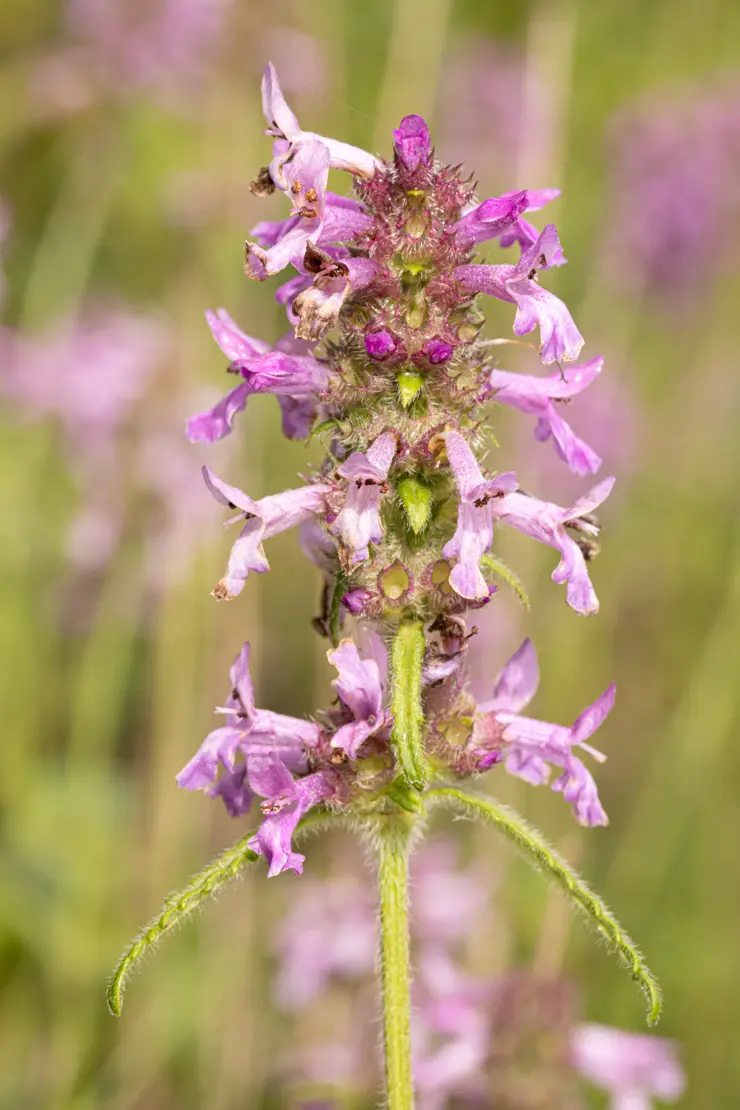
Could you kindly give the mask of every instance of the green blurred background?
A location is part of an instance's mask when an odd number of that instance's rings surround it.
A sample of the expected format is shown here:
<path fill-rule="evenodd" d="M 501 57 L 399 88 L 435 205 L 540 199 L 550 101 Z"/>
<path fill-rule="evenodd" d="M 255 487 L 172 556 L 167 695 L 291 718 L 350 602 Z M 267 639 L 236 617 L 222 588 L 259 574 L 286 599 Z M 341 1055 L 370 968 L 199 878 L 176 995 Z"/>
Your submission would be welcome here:
<path fill-rule="evenodd" d="M 131 8 L 130 30 L 98 28 L 100 13 L 125 4 L 5 0 L 0 7 L 0 197 L 7 208 L 0 465 L 3 735 L 0 891 L 0 1103 L 7 1107 L 122 1110 L 259 1107 L 282 1024 L 270 1006 L 270 936 L 295 878 L 248 877 L 168 943 L 133 982 L 122 1020 L 106 1014 L 104 982 L 122 946 L 170 890 L 243 831 L 201 795 L 178 792 L 173 777 L 199 745 L 226 690 L 228 664 L 244 639 L 253 641 L 258 704 L 288 713 L 307 714 L 329 698 L 326 646 L 309 626 L 318 603 L 319 575 L 301 558 L 294 533 L 271 541 L 271 575 L 251 578 L 239 600 L 219 605 L 208 595 L 228 552 L 219 512 L 199 483 L 201 461 L 256 496 L 286 488 L 316 455 L 311 447 L 282 441 L 275 401 L 256 397 L 231 439 L 208 449 L 182 441 L 182 420 L 223 391 L 223 362 L 203 322 L 203 309 L 224 304 L 246 331 L 272 341 L 286 328 L 272 288 L 243 278 L 242 242 L 255 221 L 282 215 L 279 198 L 256 200 L 247 185 L 267 157 L 259 100 L 260 68 L 271 57 L 304 126 L 388 154 L 391 128 L 409 111 L 428 117 L 440 157 L 467 161 L 485 196 L 506 188 L 563 186 L 553 212 L 570 264 L 546 283 L 567 300 L 593 354 L 608 356 L 600 393 L 572 421 L 620 476 L 594 572 L 603 612 L 594 620 L 577 619 L 548 579 L 553 553 L 509 545 L 535 602 L 529 615 L 503 601 L 480 631 L 481 693 L 525 633 L 535 638 L 544 674 L 536 711 L 547 719 L 569 721 L 613 678 L 619 686 L 618 705 L 598 741 L 610 757 L 597 775 L 611 826 L 578 834 L 560 797 L 505 782 L 501 790 L 576 861 L 638 939 L 663 983 L 667 1010 L 660 1032 L 681 1042 L 689 1079 L 686 1110 L 737 1106 L 740 1086 L 740 894 L 737 881 L 740 676 L 740 383 L 736 353 L 740 153 L 740 6 L 732 0 L 612 0 L 500 4 L 486 0 L 378 0 L 370 4 L 175 0 Z M 577 925 L 564 959 L 584 990 L 583 1012 L 591 1019 L 641 1029 L 642 1010 L 629 981 Z M 527 419 L 496 415 L 503 469 L 516 466 L 523 484 L 556 501 L 580 488 L 531 437 Z M 544 904 L 542 885 L 515 863 L 507 879 L 505 908 L 525 962 L 537 947 Z M 102 433 L 95 420 L 111 388 L 123 398 Z M 489 334 L 510 336 L 510 314 L 491 304 Z M 145 370 L 110 360 L 139 343 Z M 535 369 L 519 350 L 503 348 L 502 366 Z M 101 320 L 102 346 L 86 346 L 84 321 Z M 319 874 L 332 844 L 312 846 L 308 865 Z M 482 835 L 475 844 L 500 869 L 498 847 Z"/>

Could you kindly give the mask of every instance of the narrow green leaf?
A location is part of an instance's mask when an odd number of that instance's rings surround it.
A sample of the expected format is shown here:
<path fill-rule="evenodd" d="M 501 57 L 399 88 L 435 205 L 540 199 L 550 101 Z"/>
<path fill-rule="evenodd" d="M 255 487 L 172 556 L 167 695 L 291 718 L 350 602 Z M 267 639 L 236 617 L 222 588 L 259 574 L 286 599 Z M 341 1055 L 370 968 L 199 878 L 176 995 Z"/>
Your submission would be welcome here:
<path fill-rule="evenodd" d="M 424 383 L 424 379 L 422 375 L 414 372 L 402 371 L 398 376 L 397 380 L 401 403 L 404 408 L 408 407 L 421 389 Z"/>
<path fill-rule="evenodd" d="M 337 570 L 334 586 L 331 595 L 329 610 L 329 620 L 328 618 L 330 640 L 334 648 L 338 646 L 341 628 L 340 626 L 341 610 L 341 599 L 346 591 L 347 581 L 341 570 Z"/>
<path fill-rule="evenodd" d="M 603 936 L 645 994 L 648 1004 L 648 1025 L 654 1025 L 658 1021 L 663 1006 L 659 984 L 645 962 L 639 950 L 606 905 L 543 838 L 540 833 L 531 827 L 514 811 L 488 798 L 451 787 L 434 787 L 424 796 L 432 802 L 436 800 L 490 822 L 522 851 L 533 864 L 556 881 L 578 908 L 582 910 Z"/>
<path fill-rule="evenodd" d="M 410 527 L 415 534 L 419 534 L 429 522 L 433 500 L 432 491 L 416 477 L 406 475 L 400 479 L 396 487 L 398 495 L 404 507 Z"/>
<path fill-rule="evenodd" d="M 492 573 L 494 577 L 507 585 L 515 592 L 525 609 L 530 610 L 530 599 L 518 575 L 501 560 L 490 554 L 484 554 L 481 558 L 481 563 Z"/>
<path fill-rule="evenodd" d="M 421 697 L 421 675 L 425 646 L 423 624 L 419 621 L 406 621 L 400 625 L 394 639 L 391 654 L 392 709 L 394 717 L 394 724 L 391 741 L 400 768 L 408 784 L 420 791 L 428 779 L 428 768 L 423 746 L 423 732 L 424 724 Z"/>
<path fill-rule="evenodd" d="M 247 866 L 257 861 L 261 857 L 246 846 L 254 833 L 250 833 L 224 852 L 191 879 L 184 888 L 168 896 L 165 900 L 160 914 L 150 921 L 123 953 L 112 975 L 106 995 L 109 1008 L 113 1015 L 120 1016 L 125 988 L 134 965 L 170 931 L 238 875 Z M 326 810 L 315 810 L 302 820 L 297 829 L 295 837 L 316 830 L 334 817 Z"/>

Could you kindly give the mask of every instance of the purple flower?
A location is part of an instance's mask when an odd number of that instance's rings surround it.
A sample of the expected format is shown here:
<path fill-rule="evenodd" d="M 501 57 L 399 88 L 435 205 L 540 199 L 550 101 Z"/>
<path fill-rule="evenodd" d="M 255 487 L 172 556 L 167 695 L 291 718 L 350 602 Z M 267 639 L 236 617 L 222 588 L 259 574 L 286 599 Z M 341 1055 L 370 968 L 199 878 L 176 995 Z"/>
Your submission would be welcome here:
<path fill-rule="evenodd" d="M 539 541 L 553 547 L 561 553 L 561 560 L 552 575 L 553 582 L 567 583 L 567 600 L 569 605 L 584 616 L 598 612 L 599 603 L 590 580 L 583 551 L 579 545 L 565 530 L 566 525 L 581 533 L 592 536 L 598 534 L 598 527 L 582 516 L 590 513 L 607 499 L 612 489 L 615 479 L 611 477 L 604 480 L 568 508 L 563 508 L 552 503 L 541 501 L 520 491 L 509 493 L 492 508 L 496 518 Z"/>
<path fill-rule="evenodd" d="M 432 364 L 440 364 L 449 360 L 452 356 L 454 352 L 454 346 L 438 337 L 434 337 L 426 343 L 422 349 L 423 354 L 427 357 Z"/>
<path fill-rule="evenodd" d="M 291 438 L 299 438 L 308 434 L 315 414 L 319 396 L 326 390 L 329 378 L 326 366 L 307 353 L 308 345 L 297 341 L 292 334 L 281 337 L 272 351 L 267 343 L 245 336 L 222 308 L 215 315 L 208 310 L 206 318 L 220 348 L 230 360 L 229 370 L 242 376 L 246 380 L 229 393 L 210 410 L 189 418 L 185 433 L 191 441 L 213 442 L 229 434 L 232 429 L 234 416 L 245 407 L 249 396 L 256 393 L 269 393 L 278 396 L 283 410 L 284 433 Z"/>
<path fill-rule="evenodd" d="M 266 815 L 257 833 L 248 843 L 254 851 L 265 856 L 269 866 L 268 878 L 287 870 L 302 874 L 305 856 L 292 851 L 292 836 L 299 822 L 308 811 L 320 802 L 332 796 L 334 789 L 329 773 L 319 772 L 295 780 L 285 764 L 277 754 L 249 756 L 247 762 L 247 775 L 251 789 L 265 800 L 260 805 Z"/>
<path fill-rule="evenodd" d="M 575 435 L 569 425 L 556 411 L 556 404 L 566 402 L 583 391 L 600 374 L 603 364 L 603 357 L 597 357 L 578 367 L 569 368 L 566 376 L 558 371 L 544 378 L 514 373 L 496 369 L 491 374 L 486 394 L 493 391 L 494 400 L 538 417 L 534 438 L 543 443 L 551 438 L 558 456 L 577 474 L 596 473 L 603 461 L 586 443 Z"/>
<path fill-rule="evenodd" d="M 379 436 L 373 443 L 367 453 L 355 452 L 338 468 L 339 475 L 348 481 L 346 503 L 332 526 L 332 531 L 338 536 L 352 563 L 359 563 L 369 558 L 369 543 L 378 543 L 384 535 L 379 513 L 381 499 L 390 467 L 397 450 L 396 436 L 390 431 Z"/>
<path fill-rule="evenodd" d="M 324 218 L 319 239 L 320 244 L 353 241 L 367 235 L 373 230 L 375 221 L 366 211 L 363 205 L 352 198 L 327 192 L 327 203 L 324 210 Z"/>
<path fill-rule="evenodd" d="M 325 195 L 329 169 L 329 152 L 326 146 L 314 138 L 299 145 L 290 161 L 285 162 L 282 171 L 282 186 L 294 202 L 290 215 L 299 218 L 266 250 L 247 240 L 245 270 L 248 276 L 261 280 L 279 272 L 295 259 L 303 256 L 309 240 L 316 241 L 320 235 L 324 214 Z"/>
<path fill-rule="evenodd" d="M 295 330 L 296 336 L 306 340 L 316 342 L 329 330 L 337 324 L 341 309 L 350 291 L 350 282 L 348 266 L 341 262 L 329 265 L 319 273 L 312 284 L 295 298 L 292 305 L 292 312 L 299 318 Z"/>
<path fill-rule="evenodd" d="M 373 229 L 374 221 L 367 213 L 363 205 L 352 198 L 344 197 L 326 191 L 323 207 L 323 218 L 319 229 L 310 237 L 319 247 L 332 243 L 353 241 L 368 233 Z M 281 221 L 263 221 L 254 226 L 250 232 L 263 248 L 275 247 L 301 224 L 301 216 L 293 216 Z"/>
<path fill-rule="evenodd" d="M 535 245 L 540 235 L 539 231 L 521 215 L 517 215 L 512 225 L 506 229 L 499 237 L 500 247 L 507 248 L 517 242 L 524 252 Z M 527 190 L 526 194 L 527 200 L 523 211 L 537 211 L 559 196 L 561 191 L 552 187 L 538 190 Z M 559 245 L 550 258 L 549 267 L 563 265 L 567 261 Z M 519 195 L 515 192 L 510 192 L 503 195 L 512 198 Z"/>
<path fill-rule="evenodd" d="M 240 593 L 250 572 L 264 573 L 270 569 L 262 547 L 263 541 L 324 511 L 326 495 L 332 490 L 328 485 L 314 484 L 254 501 L 239 489 L 221 481 L 208 467 L 203 466 L 202 471 L 205 482 L 212 495 L 222 504 L 243 510 L 227 524 L 242 520 L 246 522 L 231 550 L 226 573 L 212 592 L 216 598 L 231 600 Z"/>
<path fill-rule="evenodd" d="M 539 324 L 541 336 L 540 354 L 544 363 L 562 360 L 572 361 L 577 358 L 583 344 L 583 339 L 575 325 L 566 306 L 560 299 L 540 287 L 535 279 L 538 270 L 545 269 L 557 263 L 561 250 L 556 228 L 551 224 L 546 226 L 534 245 L 524 251 L 517 265 L 464 265 L 455 267 L 454 278 L 472 293 L 483 292 L 518 306 L 513 329 L 518 336 L 529 334 Z"/>
<path fill-rule="evenodd" d="M 498 238 L 512 226 L 522 212 L 527 209 L 529 195 L 526 191 L 510 192 L 500 197 L 488 198 L 465 213 L 455 226 L 454 232 L 457 242 L 464 246 L 472 246 L 477 243 Z"/>
<path fill-rule="evenodd" d="M 351 722 L 341 725 L 332 738 L 332 747 L 341 749 L 352 759 L 356 759 L 359 748 L 368 738 L 389 722 L 383 708 L 383 688 L 378 664 L 372 659 L 361 659 L 356 645 L 347 638 L 341 642 L 338 648 L 327 653 L 328 661 L 337 668 L 338 676 L 332 683 L 345 707 L 349 710 L 353 718 Z"/>
<path fill-rule="evenodd" d="M 590 1023 L 578 1026 L 571 1034 L 571 1053 L 574 1068 L 590 1081 L 611 1094 L 611 1110 L 650 1110 L 653 1097 L 672 1103 L 682 1096 L 686 1085 L 684 1071 L 679 1061 L 675 1044 L 667 1039 L 630 1033 L 614 1028 Z"/>
<path fill-rule="evenodd" d="M 364 338 L 365 349 L 370 357 L 377 361 L 382 361 L 395 352 L 397 344 L 389 331 L 385 330 L 367 333 Z"/>
<path fill-rule="evenodd" d="M 580 824 L 590 826 L 607 824 L 608 820 L 599 800 L 595 782 L 582 761 L 573 754 L 573 748 L 579 746 L 602 762 L 605 757 L 585 743 L 601 724 L 613 707 L 616 689 L 613 684 L 580 715 L 570 728 L 521 716 L 519 711 L 524 708 L 535 694 L 539 681 L 539 672 L 536 651 L 528 638 L 510 659 L 497 679 L 492 699 L 477 705 L 472 744 L 481 754 L 480 769 L 486 769 L 499 759 L 503 750 L 506 770 L 535 786 L 549 782 L 550 764 L 562 768 L 562 773 L 552 785 L 573 806 L 576 819 Z"/>
<path fill-rule="evenodd" d="M 303 288 L 293 301 L 289 317 L 295 325 L 295 336 L 315 342 L 338 323 L 340 312 L 348 296 L 365 288 L 374 280 L 378 267 L 369 259 L 354 258 L 338 259 L 309 243 L 302 264 L 294 263 L 308 274 L 315 274 L 313 284 Z"/>
<path fill-rule="evenodd" d="M 491 549 L 493 539 L 493 511 L 491 501 L 518 488 L 514 473 L 505 473 L 488 480 L 484 478 L 476 459 L 464 438 L 458 432 L 447 432 L 445 438 L 447 454 L 459 493 L 457 528 L 453 537 L 444 547 L 442 553 L 445 558 L 458 559 L 450 574 L 450 584 L 460 596 L 471 599 L 489 598 L 490 590 L 479 568 L 480 558 Z"/>
<path fill-rule="evenodd" d="M 431 152 L 431 144 L 429 130 L 423 118 L 417 115 L 407 115 L 401 121 L 398 128 L 393 132 L 394 146 L 399 163 L 408 171 L 413 173 L 421 165 L 426 166 L 430 160 Z"/>
<path fill-rule="evenodd" d="M 210 796 L 221 796 L 230 815 L 236 816 L 247 812 L 251 805 L 252 793 L 245 778 L 245 763 L 237 763 L 237 756 L 245 758 L 256 753 L 264 755 L 274 753 L 295 771 L 305 769 L 305 749 L 315 747 L 319 743 L 320 731 L 315 723 L 255 708 L 253 687 L 249 669 L 250 645 L 245 643 L 230 669 L 231 693 L 224 707 L 217 710 L 225 715 L 225 724 L 208 735 L 195 756 L 177 776 L 178 786 L 191 790 L 205 789 Z M 216 782 L 220 766 L 226 773 Z"/>
<path fill-rule="evenodd" d="M 372 596 L 370 591 L 364 588 L 355 588 L 342 596 L 341 601 L 348 612 L 354 615 L 358 615 L 362 613 L 368 600 Z"/>
<path fill-rule="evenodd" d="M 217 404 L 207 411 L 193 415 L 186 422 L 185 433 L 190 442 L 212 443 L 230 434 L 235 416 L 245 408 L 248 398 L 253 391 L 248 382 L 244 382 L 224 396 Z"/>
<path fill-rule="evenodd" d="M 262 86 L 262 107 L 268 126 L 265 133 L 274 137 L 278 140 L 270 168 L 270 175 L 277 188 L 285 189 L 284 179 L 285 167 L 295 156 L 295 152 L 307 142 L 316 141 L 324 145 L 329 153 L 329 164 L 333 168 L 347 171 L 355 175 L 371 178 L 375 172 L 378 162 L 371 154 L 345 143 L 309 132 L 302 131 L 296 117 L 284 99 L 273 63 L 268 63 L 263 73 Z"/>
<path fill-rule="evenodd" d="M 270 351 L 270 346 L 265 342 L 246 335 L 236 324 L 225 309 L 219 308 L 215 314 L 209 309 L 205 314 L 206 320 L 217 344 L 230 363 L 240 359 L 256 358 Z"/>

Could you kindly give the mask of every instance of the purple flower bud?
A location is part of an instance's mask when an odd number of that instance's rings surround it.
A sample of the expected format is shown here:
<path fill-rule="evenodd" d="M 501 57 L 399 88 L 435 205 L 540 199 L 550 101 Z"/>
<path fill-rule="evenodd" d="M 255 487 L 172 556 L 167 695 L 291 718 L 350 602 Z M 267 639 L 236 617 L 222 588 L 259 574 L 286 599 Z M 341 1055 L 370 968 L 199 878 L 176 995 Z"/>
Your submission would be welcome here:
<path fill-rule="evenodd" d="M 435 337 L 427 342 L 422 349 L 424 354 L 432 364 L 439 364 L 448 361 L 452 356 L 454 352 L 454 346 L 438 337 Z"/>
<path fill-rule="evenodd" d="M 397 345 L 391 333 L 386 330 L 379 331 L 370 333 L 365 336 L 364 341 L 366 350 L 369 356 L 378 361 L 382 361 L 395 351 Z"/>
<path fill-rule="evenodd" d="M 367 601 L 372 596 L 369 590 L 362 588 L 356 588 L 343 595 L 341 601 L 347 610 L 353 615 L 358 615 L 363 612 Z"/>
<path fill-rule="evenodd" d="M 408 171 L 413 172 L 421 165 L 428 165 L 431 150 L 429 130 L 423 118 L 417 115 L 408 115 L 403 118 L 398 128 L 393 133 L 395 149 L 398 159 Z"/>

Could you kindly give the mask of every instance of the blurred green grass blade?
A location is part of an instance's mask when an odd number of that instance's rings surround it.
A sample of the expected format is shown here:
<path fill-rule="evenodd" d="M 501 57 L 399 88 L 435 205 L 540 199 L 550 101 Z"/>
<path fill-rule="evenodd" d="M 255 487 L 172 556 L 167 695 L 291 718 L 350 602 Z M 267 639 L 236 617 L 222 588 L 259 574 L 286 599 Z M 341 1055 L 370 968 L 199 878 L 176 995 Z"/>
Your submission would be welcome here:
<path fill-rule="evenodd" d="M 35 249 L 29 275 L 25 286 L 19 323 L 21 330 L 34 330 L 44 325 L 49 319 L 76 314 L 87 291 L 94 263 L 118 192 L 126 162 L 122 128 L 108 126 L 104 129 L 82 127 L 70 137 L 64 136 L 63 141 L 68 147 L 68 174 L 62 182 Z"/>
<path fill-rule="evenodd" d="M 696 785 L 706 779 L 708 768 L 722 768 L 721 753 L 733 735 L 732 728 L 736 719 L 739 695 L 737 649 L 740 638 L 740 565 L 736 558 L 734 572 L 713 624 L 699 648 L 694 668 L 667 728 L 667 735 L 643 779 L 638 802 L 620 836 L 620 849 L 609 878 L 626 887 L 633 886 L 635 877 L 634 860 L 639 858 L 642 896 L 659 892 L 663 883 L 672 873 L 671 864 L 688 824 L 693 821 L 707 794 Z M 734 545 L 735 556 L 740 552 L 740 536 Z M 646 843 L 651 844 L 649 853 L 642 851 Z"/>
<path fill-rule="evenodd" d="M 450 787 L 440 787 L 431 789 L 426 796 L 431 801 L 438 800 L 445 804 L 491 823 L 522 851 L 534 866 L 556 881 L 577 907 L 582 910 L 604 937 L 645 994 L 648 1004 L 648 1024 L 653 1025 L 658 1021 L 662 1008 L 661 992 L 658 983 L 634 943 L 605 904 L 547 842 L 514 811 L 485 797 Z"/>

